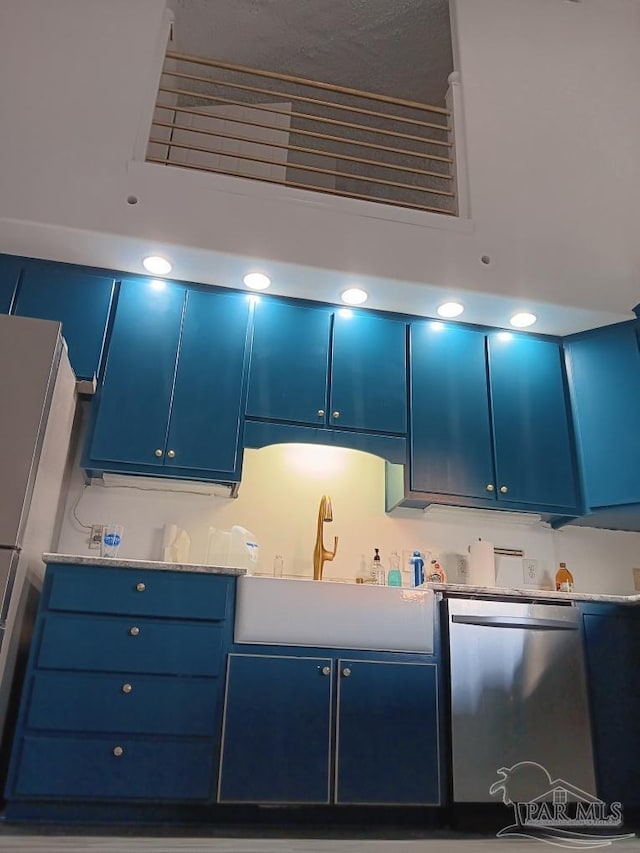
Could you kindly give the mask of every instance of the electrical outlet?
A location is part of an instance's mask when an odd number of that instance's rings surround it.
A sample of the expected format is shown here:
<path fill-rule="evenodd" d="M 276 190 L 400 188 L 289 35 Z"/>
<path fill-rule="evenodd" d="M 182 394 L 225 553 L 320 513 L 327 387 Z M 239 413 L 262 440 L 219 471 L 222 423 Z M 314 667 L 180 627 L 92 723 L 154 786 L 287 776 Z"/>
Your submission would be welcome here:
<path fill-rule="evenodd" d="M 89 539 L 89 549 L 99 549 L 101 545 L 103 533 L 104 525 L 100 524 L 91 525 L 91 529 Z"/>
<path fill-rule="evenodd" d="M 523 558 L 523 577 L 525 585 L 533 585 L 538 586 L 539 584 L 538 560 Z"/>

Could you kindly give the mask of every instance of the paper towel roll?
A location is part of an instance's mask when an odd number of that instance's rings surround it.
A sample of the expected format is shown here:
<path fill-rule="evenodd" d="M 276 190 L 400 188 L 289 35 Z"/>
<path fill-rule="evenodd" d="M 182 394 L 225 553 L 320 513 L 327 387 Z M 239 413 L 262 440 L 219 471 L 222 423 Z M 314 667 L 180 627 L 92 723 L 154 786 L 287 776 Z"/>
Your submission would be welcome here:
<path fill-rule="evenodd" d="M 496 578 L 495 557 L 493 544 L 482 539 L 478 539 L 469 546 L 469 576 L 468 583 L 475 586 L 495 587 Z"/>

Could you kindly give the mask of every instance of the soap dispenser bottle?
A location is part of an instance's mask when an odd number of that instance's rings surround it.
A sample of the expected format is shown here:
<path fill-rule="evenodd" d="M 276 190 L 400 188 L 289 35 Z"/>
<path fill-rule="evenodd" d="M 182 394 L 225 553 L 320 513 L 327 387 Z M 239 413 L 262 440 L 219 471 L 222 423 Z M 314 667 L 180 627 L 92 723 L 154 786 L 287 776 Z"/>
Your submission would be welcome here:
<path fill-rule="evenodd" d="M 387 576 L 387 585 L 397 587 L 402 587 L 402 574 L 400 568 L 400 558 L 397 552 L 392 552 L 389 558 L 389 568 Z"/>
<path fill-rule="evenodd" d="M 375 548 L 371 571 L 371 583 L 383 585 L 385 584 L 385 573 L 382 564 L 378 548 Z"/>

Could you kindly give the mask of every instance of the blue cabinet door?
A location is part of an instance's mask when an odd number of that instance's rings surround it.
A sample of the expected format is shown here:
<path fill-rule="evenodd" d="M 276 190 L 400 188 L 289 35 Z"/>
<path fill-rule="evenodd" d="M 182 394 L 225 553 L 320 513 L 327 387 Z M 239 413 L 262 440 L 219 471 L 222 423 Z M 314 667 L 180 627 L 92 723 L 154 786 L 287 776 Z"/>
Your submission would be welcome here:
<path fill-rule="evenodd" d="M 98 409 L 89 456 L 92 464 L 101 461 L 132 464 L 143 470 L 158 468 L 163 463 L 185 297 L 185 288 L 164 281 L 161 289 L 148 280 L 125 280 L 121 284 L 102 387 L 99 392 Z"/>
<path fill-rule="evenodd" d="M 435 664 L 390 663 L 340 660 L 338 678 L 338 705 L 336 739 L 336 802 L 343 804 L 403 804 L 434 805 L 440 802 L 439 777 L 437 693 L 437 669 Z"/>
<path fill-rule="evenodd" d="M 599 330 L 566 344 L 569 360 L 569 376 L 577 426 L 586 501 L 589 508 L 606 507 L 640 502 L 640 442 L 639 438 L 640 410 L 640 353 L 637 323 L 631 323 Z"/>
<path fill-rule="evenodd" d="M 10 313 L 13 303 L 16 290 L 22 267 L 21 259 L 15 257 L 0 255 L 0 312 L 5 314 Z"/>
<path fill-rule="evenodd" d="M 590 605 L 583 617 L 586 646 L 586 654 L 598 796 L 608 803 L 619 801 L 629 807 L 640 807 L 640 765 L 637 758 L 640 753 L 640 660 L 637 655 L 640 644 L 640 621 L 635 608 L 600 608 Z"/>
<path fill-rule="evenodd" d="M 241 460 L 239 444 L 244 365 L 249 308 L 249 301 L 244 294 L 227 294 L 192 290 L 188 292 L 175 383 L 165 465 L 231 475 L 239 471 Z"/>
<path fill-rule="evenodd" d="M 32 263 L 26 262 L 13 310 L 17 315 L 58 321 L 62 323 L 62 332 L 68 346 L 70 362 L 78 378 L 92 379 L 99 371 L 114 286 L 114 278 L 53 263 Z"/>
<path fill-rule="evenodd" d="M 495 495 L 492 444 L 486 367 L 485 334 L 472 330 L 428 321 L 410 324 L 410 341 L 411 487 L 415 491 L 467 497 L 491 498 Z"/>
<path fill-rule="evenodd" d="M 316 658 L 231 655 L 229 657 L 219 797 L 220 802 L 289 803 L 327 803 L 329 799 L 329 777 L 331 738 L 331 704 L 332 660 Z"/>
<path fill-rule="evenodd" d="M 552 505 L 574 510 L 578 504 L 567 400 L 565 390 L 561 347 L 556 342 L 505 333 L 493 333 L 488 336 L 489 370 L 496 454 L 496 492 L 498 499 L 538 506 Z"/>
<path fill-rule="evenodd" d="M 253 337 L 246 414 L 251 417 L 323 426 L 326 421 L 331 315 L 329 311 L 262 299 L 255 304 Z"/>
<path fill-rule="evenodd" d="M 402 434 L 406 433 L 407 423 L 406 363 L 406 326 L 401 322 L 358 312 L 338 311 L 334 316 L 329 423 L 337 427 Z"/>

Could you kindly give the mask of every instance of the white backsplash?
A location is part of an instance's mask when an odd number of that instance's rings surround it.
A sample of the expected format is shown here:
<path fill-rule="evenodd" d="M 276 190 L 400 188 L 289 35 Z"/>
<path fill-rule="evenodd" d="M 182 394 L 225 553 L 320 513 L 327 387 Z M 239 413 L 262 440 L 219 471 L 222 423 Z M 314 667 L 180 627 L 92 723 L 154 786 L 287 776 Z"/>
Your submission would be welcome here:
<path fill-rule="evenodd" d="M 78 460 L 73 471 L 58 552 L 89 555 L 88 533 L 74 517 L 74 513 L 82 524 L 121 523 L 125 528 L 119 555 L 134 559 L 161 559 L 163 526 L 172 522 L 186 529 L 191 538 L 190 562 L 205 562 L 209 528 L 228 529 L 237 524 L 251 530 L 260 546 L 259 573 L 271 574 L 275 555 L 283 555 L 285 576 L 312 577 L 312 561 L 319 501 L 323 494 L 331 495 L 334 521 L 325 525 L 325 546 L 333 550 L 333 535 L 340 537 L 335 561 L 325 564 L 324 577 L 352 581 L 362 566 L 369 566 L 375 547 L 379 548 L 386 569 L 390 552 L 420 550 L 440 557 L 451 581 L 464 580 L 457 572 L 471 542 L 480 537 L 493 543 L 496 548 L 522 549 L 526 557 L 537 561 L 539 587 L 550 587 L 559 562 L 564 560 L 574 575 L 576 591 L 627 594 L 633 592 L 632 568 L 640 565 L 640 534 L 567 527 L 556 532 L 527 516 L 522 524 L 511 514 L 465 510 L 434 511 L 398 510 L 391 516 L 384 512 L 384 462 L 377 457 L 351 450 L 307 445 L 280 445 L 245 452 L 242 482 L 237 499 L 94 485 L 85 487 Z M 499 556 L 496 561 L 498 586 L 524 587 L 522 558 Z"/>

